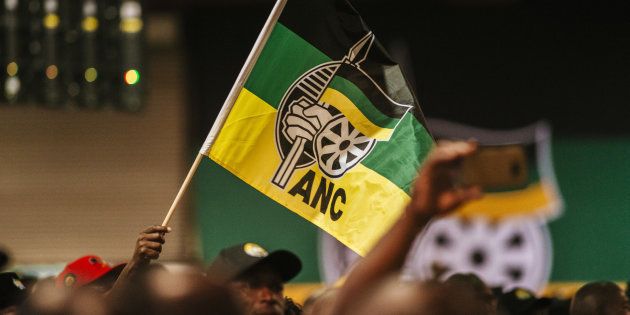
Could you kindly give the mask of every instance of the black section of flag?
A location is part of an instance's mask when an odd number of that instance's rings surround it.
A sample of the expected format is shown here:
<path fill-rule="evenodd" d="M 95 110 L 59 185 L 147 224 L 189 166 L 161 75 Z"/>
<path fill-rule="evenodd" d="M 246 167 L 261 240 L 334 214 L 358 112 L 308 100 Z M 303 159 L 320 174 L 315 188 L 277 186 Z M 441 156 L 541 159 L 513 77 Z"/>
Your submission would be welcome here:
<path fill-rule="evenodd" d="M 333 60 L 340 60 L 347 55 L 349 49 L 370 31 L 356 9 L 346 0 L 288 0 L 283 12 L 279 18 L 279 22 L 324 53 Z M 415 104 L 411 112 L 420 123 L 426 126 L 425 120 L 416 97 L 413 93 L 398 64 L 394 62 L 376 38 L 365 61 L 361 62 L 360 67 L 395 101 L 402 104 Z"/>
<path fill-rule="evenodd" d="M 408 109 L 407 107 L 394 104 L 376 87 L 375 87 L 373 82 L 360 71 L 354 67 L 347 64 L 342 64 L 338 70 L 336 75 L 345 79 L 351 82 L 359 88 L 369 100 L 375 108 L 385 115 L 392 118 L 398 119 L 402 118 Z M 406 105 L 410 105 L 413 103 L 403 104 Z"/>

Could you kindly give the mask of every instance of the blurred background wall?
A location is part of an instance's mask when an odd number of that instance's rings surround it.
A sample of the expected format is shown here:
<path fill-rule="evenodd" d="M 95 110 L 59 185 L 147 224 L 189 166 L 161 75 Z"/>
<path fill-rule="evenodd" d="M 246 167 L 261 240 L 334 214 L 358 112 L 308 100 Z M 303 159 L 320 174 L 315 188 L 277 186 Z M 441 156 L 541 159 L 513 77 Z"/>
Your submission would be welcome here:
<path fill-rule="evenodd" d="M 133 252 L 137 235 L 147 226 L 161 223 L 186 171 L 189 150 L 187 139 L 188 112 L 185 87 L 186 77 L 184 53 L 179 37 L 178 17 L 159 13 L 143 17 L 143 28 L 138 31 L 135 47 L 129 48 L 122 44 L 124 32 L 113 42 L 95 42 L 92 51 L 114 51 L 113 63 L 98 58 L 90 68 L 101 72 L 93 77 L 83 76 L 86 49 L 80 48 L 86 37 L 81 36 L 76 47 L 67 42 L 72 30 L 59 28 L 58 47 L 53 56 L 59 66 L 59 75 L 49 76 L 34 69 L 38 55 L 24 53 L 18 58 L 21 68 L 15 76 L 26 82 L 30 74 L 39 86 L 29 89 L 27 84 L 13 100 L 3 93 L 4 100 L 0 105 L 0 246 L 11 254 L 13 266 L 53 265 L 60 269 L 65 263 L 87 254 L 96 254 L 113 263 L 127 261 Z M 195 256 L 197 251 L 189 215 L 190 206 L 185 201 L 171 225 L 175 231 L 162 255 L 166 261 L 180 260 Z M 21 27 L 17 34 L 19 46 L 38 41 L 46 45 L 46 39 L 33 34 Z M 123 54 L 136 54 L 135 65 L 137 76 L 132 82 L 125 79 L 129 65 L 124 59 Z M 86 104 L 82 96 L 86 84 L 100 84 L 95 93 L 97 102 Z M 52 100 L 42 93 L 51 83 L 56 83 L 55 90 L 60 97 Z M 72 54 L 75 67 L 64 67 L 63 58 Z M 120 99 L 128 92 L 133 100 L 142 99 L 142 103 L 126 102 Z M 72 79 L 71 71 L 80 69 L 77 81 Z M 0 46 L 5 53 L 10 46 L 4 40 Z M 72 93 L 74 87 L 81 87 L 81 93 Z M 99 8 L 106 7 L 112 3 L 99 3 Z M 11 77 L 4 75 L 2 83 L 8 82 Z M 76 11 L 82 12 L 78 1 Z M 20 6 L 33 2 L 21 1 Z M 117 22 L 112 29 L 120 30 Z M 107 78 L 107 71 L 115 73 Z M 102 21 L 101 28 L 108 27 Z M 3 32 L 5 40 L 9 35 Z"/>

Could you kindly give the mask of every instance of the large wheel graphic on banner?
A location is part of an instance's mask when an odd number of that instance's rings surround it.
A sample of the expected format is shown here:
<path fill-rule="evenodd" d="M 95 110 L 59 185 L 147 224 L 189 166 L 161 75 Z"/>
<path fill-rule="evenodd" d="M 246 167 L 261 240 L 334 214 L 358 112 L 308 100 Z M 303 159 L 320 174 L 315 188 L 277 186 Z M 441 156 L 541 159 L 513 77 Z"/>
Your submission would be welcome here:
<path fill-rule="evenodd" d="M 326 175 L 334 178 L 342 176 L 347 170 L 353 167 L 369 154 L 376 141 L 363 135 L 342 115 L 337 115 L 322 127 L 321 131 L 315 136 L 314 146 L 314 150 L 319 167 Z"/>
<path fill-rule="evenodd" d="M 435 221 L 417 241 L 407 263 L 406 274 L 416 278 L 425 279 L 432 278 L 437 270 L 443 271 L 440 278 L 444 279 L 456 272 L 472 272 L 478 275 L 491 286 L 501 286 L 508 290 L 514 287 L 523 287 L 535 291 L 543 288 L 547 281 L 550 271 L 552 250 L 547 226 L 535 220 L 510 219 L 493 222 L 480 218 L 466 220 L 459 218 L 448 218 Z"/>

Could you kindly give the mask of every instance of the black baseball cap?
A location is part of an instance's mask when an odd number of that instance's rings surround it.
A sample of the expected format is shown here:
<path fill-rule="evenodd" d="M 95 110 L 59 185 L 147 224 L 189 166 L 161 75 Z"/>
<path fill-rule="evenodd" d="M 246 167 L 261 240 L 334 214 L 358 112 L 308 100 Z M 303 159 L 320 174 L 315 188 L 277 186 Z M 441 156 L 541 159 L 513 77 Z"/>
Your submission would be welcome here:
<path fill-rule="evenodd" d="M 0 309 L 6 308 L 15 305 L 19 305 L 26 298 L 27 294 L 26 288 L 17 274 L 13 272 L 4 272 L 0 274 Z"/>
<path fill-rule="evenodd" d="M 281 277 L 285 283 L 295 277 L 301 270 L 302 264 L 299 258 L 291 252 L 286 250 L 278 250 L 269 252 L 258 244 L 249 242 L 235 245 L 221 250 L 217 257 L 211 263 L 207 270 L 207 274 L 210 279 L 220 282 L 228 282 L 236 278 L 252 268 L 258 266 L 267 266 Z"/>

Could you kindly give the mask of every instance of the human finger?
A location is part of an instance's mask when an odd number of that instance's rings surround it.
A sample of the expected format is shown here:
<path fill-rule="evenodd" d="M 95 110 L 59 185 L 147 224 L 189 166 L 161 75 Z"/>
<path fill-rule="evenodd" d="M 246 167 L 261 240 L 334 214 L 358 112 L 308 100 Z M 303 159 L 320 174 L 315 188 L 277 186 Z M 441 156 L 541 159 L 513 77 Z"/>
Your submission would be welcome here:
<path fill-rule="evenodd" d="M 144 233 L 139 236 L 138 241 L 152 241 L 162 243 L 162 244 L 165 243 L 165 235 L 161 233 L 154 233 L 146 234 Z"/>
<path fill-rule="evenodd" d="M 148 248 L 156 251 L 161 252 L 162 248 L 162 243 L 149 241 L 142 241 L 139 243 L 139 247 L 142 249 L 143 248 Z"/>
<path fill-rule="evenodd" d="M 459 141 L 457 142 L 451 142 L 444 145 L 436 146 L 429 155 L 427 161 L 436 164 L 442 164 L 451 162 L 456 161 L 464 157 L 469 156 L 475 153 L 477 149 L 477 145 L 476 142 L 469 142 Z"/>
<path fill-rule="evenodd" d="M 172 229 L 171 228 L 166 226 L 154 225 L 155 226 L 150 226 L 141 232 L 142 233 L 148 234 L 157 232 L 158 233 L 168 233 L 172 231 Z"/>
<path fill-rule="evenodd" d="M 449 213 L 460 206 L 466 202 L 476 199 L 481 198 L 483 194 L 480 186 L 476 185 L 475 186 L 454 188 L 449 191 L 442 193 L 440 197 L 438 202 L 439 210 L 440 214 L 444 215 Z"/>
<path fill-rule="evenodd" d="M 140 253 L 144 258 L 151 259 L 155 259 L 159 258 L 160 252 L 157 251 L 149 248 L 148 247 L 144 247 L 140 249 Z"/>

